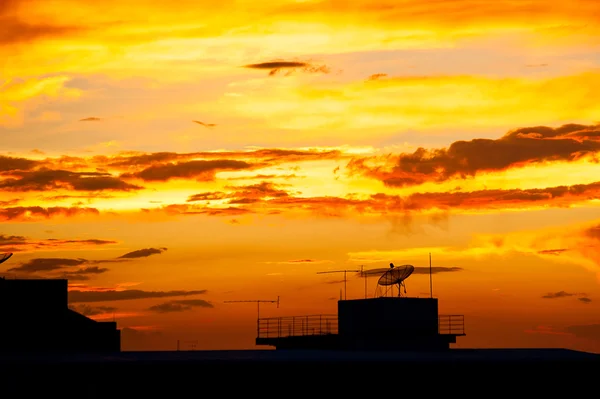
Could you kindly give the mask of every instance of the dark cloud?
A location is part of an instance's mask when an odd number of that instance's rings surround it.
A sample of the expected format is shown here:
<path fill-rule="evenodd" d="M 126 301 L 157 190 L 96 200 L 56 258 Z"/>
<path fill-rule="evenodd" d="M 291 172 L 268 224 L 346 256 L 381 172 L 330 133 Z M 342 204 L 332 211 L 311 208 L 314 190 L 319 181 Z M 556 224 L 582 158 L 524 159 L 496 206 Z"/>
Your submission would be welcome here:
<path fill-rule="evenodd" d="M 252 169 L 258 166 L 244 161 L 220 159 L 218 160 L 201 160 L 175 163 L 171 163 L 151 166 L 139 172 L 129 174 L 123 174 L 122 177 L 132 177 L 139 178 L 145 181 L 167 181 L 171 179 L 178 178 L 188 179 L 193 178 L 203 181 L 211 181 L 215 179 L 216 173 L 220 171 Z"/>
<path fill-rule="evenodd" d="M 10 200 L 0 200 L 0 207 L 6 207 L 15 205 L 21 201 L 20 199 L 12 199 Z"/>
<path fill-rule="evenodd" d="M 14 177 L 5 178 L 0 181 L 0 190 L 11 191 L 46 191 L 63 189 L 67 190 L 84 191 L 99 191 L 103 190 L 122 191 L 140 190 L 142 187 L 128 183 L 107 173 L 101 172 L 74 172 L 63 170 L 40 169 L 35 171 L 14 171 L 9 174 Z"/>
<path fill-rule="evenodd" d="M 172 215 L 198 215 L 221 216 L 234 216 L 254 213 L 253 210 L 238 207 L 216 208 L 184 204 L 170 204 L 172 205 L 163 206 L 154 210 L 142 209 L 142 210 L 147 212 L 156 211 L 156 210 L 165 212 Z"/>
<path fill-rule="evenodd" d="M 75 271 L 71 271 L 65 272 L 61 275 L 56 277 L 68 279 L 70 281 L 86 281 L 90 279 L 90 275 L 95 275 L 107 272 L 111 269 L 105 268 L 100 268 L 96 266 L 91 266 L 89 267 L 85 267 Z"/>
<path fill-rule="evenodd" d="M 110 301 L 131 300 L 151 298 L 159 298 L 183 296 L 188 296 L 193 295 L 204 294 L 208 291 L 204 290 L 182 291 L 183 290 L 173 291 L 154 291 L 132 290 L 126 290 L 118 291 L 114 290 L 96 291 L 85 291 L 73 290 L 69 292 L 69 302 L 73 303 L 106 302 Z"/>
<path fill-rule="evenodd" d="M 130 259 L 147 257 L 156 254 L 160 254 L 168 249 L 163 247 L 164 248 L 147 248 L 134 251 L 130 252 L 118 257 L 119 258 L 123 258 Z"/>
<path fill-rule="evenodd" d="M 160 313 L 180 312 L 190 310 L 195 307 L 214 308 L 213 304 L 207 301 L 203 300 L 174 300 L 176 301 L 171 301 L 157 305 L 151 306 L 148 310 Z"/>
<path fill-rule="evenodd" d="M 209 128 L 216 127 L 217 125 L 213 123 L 206 123 L 201 121 L 193 120 L 192 122 L 196 123 L 197 124 L 201 125 L 207 128 Z"/>
<path fill-rule="evenodd" d="M 79 305 L 69 305 L 69 308 L 85 316 L 92 316 L 104 314 L 108 314 L 116 312 L 118 309 L 114 307 L 110 307 L 102 306 L 94 307 L 84 304 Z"/>
<path fill-rule="evenodd" d="M 302 62 L 275 61 L 272 62 L 266 62 L 254 64 L 250 64 L 245 66 L 246 68 L 261 69 L 271 70 L 275 69 L 290 68 L 294 68 L 305 67 L 309 64 Z"/>
<path fill-rule="evenodd" d="M 442 216 L 448 218 L 447 212 L 464 209 L 509 209 L 527 207 L 567 207 L 573 204 L 600 198 L 600 182 L 579 185 L 550 187 L 539 189 L 480 190 L 469 192 L 436 192 L 414 193 L 407 196 L 392 195 L 380 193 L 361 199 L 352 194 L 345 197 L 300 197 L 279 188 L 275 185 L 264 182 L 258 185 L 233 187 L 226 187 L 230 192 L 223 191 L 199 193 L 189 197 L 186 204 L 172 204 L 153 209 L 173 214 L 201 214 L 221 216 L 254 213 L 276 214 L 285 211 L 306 211 L 322 217 L 338 217 L 367 214 L 384 215 L 392 220 L 396 220 L 395 227 L 404 230 L 410 225 L 412 212 L 426 210 L 438 210 L 447 213 Z M 225 208 L 219 208 L 209 203 L 216 200 L 229 200 L 228 204 L 238 206 Z M 557 250 L 542 250 L 541 254 L 557 254 L 561 251 Z M 587 236 L 596 236 L 599 232 L 593 228 L 588 230 Z M 440 215 L 431 221 L 439 223 Z M 195 201 L 199 204 L 188 204 Z M 402 220 L 395 219 L 400 215 Z M 147 212 L 152 210 L 142 209 Z"/>
<path fill-rule="evenodd" d="M 95 117 L 85 117 L 87 118 L 83 118 L 78 121 L 81 121 L 85 122 L 92 121 L 101 121 L 102 119 L 103 118 Z"/>
<path fill-rule="evenodd" d="M 382 157 L 358 157 L 351 160 L 347 166 L 351 174 L 356 173 L 371 177 L 382 181 L 386 186 L 397 187 L 417 185 L 430 181 L 439 182 L 454 178 L 465 178 L 483 172 L 499 171 L 547 161 L 574 161 L 584 156 L 596 153 L 600 150 L 600 125 L 587 126 L 583 125 L 569 124 L 555 129 L 542 126 L 517 129 L 508 133 L 499 139 L 478 139 L 454 142 L 447 148 L 428 150 L 421 147 L 414 152 Z M 369 165 L 372 161 L 379 165 Z"/>
<path fill-rule="evenodd" d="M 326 65 L 319 65 L 307 62 L 285 61 L 272 61 L 270 62 L 266 62 L 246 65 L 243 67 L 247 68 L 263 70 L 269 70 L 269 75 L 272 76 L 284 71 L 288 75 L 298 70 L 310 73 L 324 73 L 326 74 L 331 72 L 330 68 Z"/>
<path fill-rule="evenodd" d="M 370 81 L 374 80 L 378 80 L 382 78 L 387 77 L 388 75 L 384 73 L 375 73 L 377 74 L 370 75 L 368 79 L 366 80 Z"/>
<path fill-rule="evenodd" d="M 44 208 L 39 206 L 29 206 L 27 207 L 16 207 L 0 208 L 0 221 L 19 220 L 17 219 L 29 220 L 33 218 L 41 218 L 46 219 L 58 216 L 66 216 L 70 217 L 85 214 L 92 214 L 97 215 L 100 213 L 97 209 L 88 207 L 60 207 L 60 206 Z"/>
<path fill-rule="evenodd" d="M 590 324 L 588 325 L 578 325 L 570 326 L 566 328 L 566 332 L 573 334 L 578 337 L 581 338 L 595 340 L 600 340 L 600 324 Z"/>
<path fill-rule="evenodd" d="M 296 150 L 271 148 L 246 151 L 224 151 L 204 152 L 182 153 L 166 152 L 146 153 L 132 153 L 113 156 L 94 156 L 89 160 L 95 164 L 102 165 L 114 168 L 136 169 L 141 167 L 156 166 L 177 161 L 185 161 L 202 159 L 205 160 L 235 160 L 258 161 L 275 164 L 290 162 L 297 162 L 328 159 L 350 159 L 351 157 L 338 150 Z M 86 161 L 82 157 L 79 160 L 84 167 Z"/>
<path fill-rule="evenodd" d="M 90 245 L 95 246 L 108 245 L 117 243 L 117 241 L 97 239 L 52 239 L 38 240 L 32 239 L 22 236 L 8 236 L 0 234 L 0 249 L 7 247 L 11 247 L 11 252 L 18 252 L 28 250 L 40 249 L 44 250 L 63 247 L 73 245 Z"/>
<path fill-rule="evenodd" d="M 552 299 L 570 297 L 578 297 L 578 296 L 582 297 L 586 297 L 588 295 L 584 293 L 570 293 L 563 291 L 558 291 L 560 292 L 548 293 L 542 296 L 542 298 L 548 299 Z"/>
<path fill-rule="evenodd" d="M 586 297 L 581 297 L 579 298 L 578 299 L 578 300 L 584 303 L 589 303 L 593 301 L 590 298 Z"/>
<path fill-rule="evenodd" d="M 362 271 L 357 273 L 357 275 L 362 276 L 380 276 L 391 269 L 388 266 L 387 268 L 382 268 L 370 269 Z M 454 272 L 459 272 L 465 269 L 458 267 L 443 267 L 437 266 L 435 267 L 431 267 L 431 273 L 434 274 Z M 430 267 L 414 267 L 414 270 L 412 274 L 430 274 Z"/>
<path fill-rule="evenodd" d="M 187 200 L 188 202 L 205 201 L 229 199 L 228 204 L 248 204 L 260 201 L 266 198 L 277 198 L 286 197 L 290 194 L 284 190 L 282 190 L 272 183 L 268 182 L 262 182 L 258 184 L 241 186 L 226 186 L 225 188 L 234 191 L 230 193 L 218 192 L 208 192 L 192 195 Z"/>
<path fill-rule="evenodd" d="M 4 156 L 0 155 L 0 173 L 6 172 L 19 171 L 27 171 L 32 169 L 40 165 L 41 163 L 40 161 L 23 158 L 19 158 Z"/>
<path fill-rule="evenodd" d="M 566 251 L 568 251 L 569 250 L 565 248 L 561 248 L 559 249 L 552 249 L 542 250 L 538 251 L 538 254 L 545 255 L 559 255 Z"/>
<path fill-rule="evenodd" d="M 10 272 L 32 273 L 53 271 L 67 267 L 79 266 L 88 262 L 86 259 L 51 258 L 36 258 L 20 264 L 22 265 L 7 270 Z"/>
<path fill-rule="evenodd" d="M 600 240 L 600 225 L 599 225 L 588 228 L 584 231 L 584 235 L 590 238 Z"/>

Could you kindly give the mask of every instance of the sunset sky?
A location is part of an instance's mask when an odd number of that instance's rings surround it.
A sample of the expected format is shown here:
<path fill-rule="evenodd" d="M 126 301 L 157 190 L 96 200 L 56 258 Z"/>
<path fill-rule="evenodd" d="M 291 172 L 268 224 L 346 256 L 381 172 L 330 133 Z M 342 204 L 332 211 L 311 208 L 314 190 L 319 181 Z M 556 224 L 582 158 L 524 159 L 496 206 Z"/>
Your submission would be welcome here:
<path fill-rule="evenodd" d="M 97 320 L 116 320 L 123 331 L 123 349 L 175 349 L 176 341 L 197 341 L 197 349 L 254 348 L 257 310 L 255 303 L 224 303 L 231 300 L 281 300 L 280 305 L 262 303 L 261 317 L 335 313 L 344 274 L 316 274 L 323 271 L 383 268 L 390 263 L 428 267 L 430 252 L 434 266 L 433 287 L 442 314 L 464 314 L 467 337 L 459 338 L 456 347 L 560 347 L 600 352 L 600 4 L 595 0 L 373 0 L 297 1 L 34 0 L 0 0 L 0 252 L 15 253 L 0 269 L 7 278 L 68 277 L 71 307 Z M 429 275 L 415 272 L 406 282 L 408 296 L 429 296 Z M 365 281 L 353 271 L 347 275 L 348 299 L 365 297 Z M 367 296 L 374 296 L 377 278 L 367 278 Z"/>

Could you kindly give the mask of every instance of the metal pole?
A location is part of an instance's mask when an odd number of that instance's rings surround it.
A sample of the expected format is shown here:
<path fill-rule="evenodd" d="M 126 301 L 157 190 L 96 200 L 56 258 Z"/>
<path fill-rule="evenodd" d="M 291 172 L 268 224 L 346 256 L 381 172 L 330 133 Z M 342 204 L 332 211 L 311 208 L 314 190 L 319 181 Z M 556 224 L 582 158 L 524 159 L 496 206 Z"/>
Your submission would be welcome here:
<path fill-rule="evenodd" d="M 365 273 L 364 275 L 363 267 L 365 266 L 361 266 L 361 275 L 362 273 L 365 280 L 365 299 L 367 299 L 367 277 Z"/>
<path fill-rule="evenodd" d="M 429 253 L 429 257 L 430 275 L 430 298 L 433 298 L 432 293 L 432 266 L 431 257 L 431 253 Z"/>
<path fill-rule="evenodd" d="M 346 270 L 344 270 L 344 300 L 348 299 L 347 298 L 347 294 L 346 277 Z"/>

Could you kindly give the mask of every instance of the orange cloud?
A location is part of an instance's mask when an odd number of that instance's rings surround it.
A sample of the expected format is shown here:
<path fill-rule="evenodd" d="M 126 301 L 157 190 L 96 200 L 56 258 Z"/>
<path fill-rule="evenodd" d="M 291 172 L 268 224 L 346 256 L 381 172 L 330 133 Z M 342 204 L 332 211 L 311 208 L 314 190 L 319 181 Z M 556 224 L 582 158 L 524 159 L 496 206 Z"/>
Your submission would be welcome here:
<path fill-rule="evenodd" d="M 48 239 L 38 240 L 23 236 L 7 235 L 0 234 L 0 251 L 7 252 L 22 252 L 40 250 L 45 251 L 63 249 L 73 247 L 81 248 L 84 247 L 88 248 L 107 245 L 116 244 L 117 242 L 112 240 L 96 239 Z"/>

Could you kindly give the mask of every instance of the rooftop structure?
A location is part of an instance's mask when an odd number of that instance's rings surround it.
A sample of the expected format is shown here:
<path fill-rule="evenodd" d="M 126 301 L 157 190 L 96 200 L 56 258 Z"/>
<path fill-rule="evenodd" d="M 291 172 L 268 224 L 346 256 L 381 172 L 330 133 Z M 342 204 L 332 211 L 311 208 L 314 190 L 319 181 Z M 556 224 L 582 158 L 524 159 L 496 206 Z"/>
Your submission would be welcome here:
<path fill-rule="evenodd" d="M 347 350 L 415 350 L 424 351 L 449 349 L 451 344 L 456 342 L 457 337 L 465 335 L 463 315 L 438 315 L 438 298 L 415 298 L 406 296 L 405 281 L 415 269 L 412 265 L 406 265 L 396 268 L 390 263 L 390 269 L 384 271 L 378 281 L 377 293 L 378 297 L 370 298 L 338 301 L 338 315 L 329 314 L 268 318 L 258 319 L 256 345 L 273 346 L 277 349 L 324 349 Z"/>
<path fill-rule="evenodd" d="M 0 353 L 13 352 L 116 352 L 120 351 L 120 332 L 117 328 L 116 322 L 98 322 L 68 308 L 68 279 L 10 279 L 0 278 L 0 312 L 3 322 L 3 326 L 0 330 Z"/>

